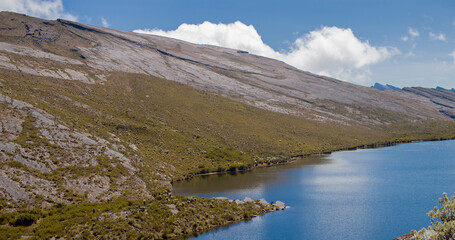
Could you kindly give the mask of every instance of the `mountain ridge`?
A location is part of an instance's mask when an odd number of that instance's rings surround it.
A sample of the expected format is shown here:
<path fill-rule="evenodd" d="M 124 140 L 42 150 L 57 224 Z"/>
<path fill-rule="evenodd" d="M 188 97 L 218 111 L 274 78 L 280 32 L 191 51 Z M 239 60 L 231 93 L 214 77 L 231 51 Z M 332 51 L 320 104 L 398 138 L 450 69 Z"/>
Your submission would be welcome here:
<path fill-rule="evenodd" d="M 88 31 L 88 35 L 94 32 L 103 36 L 113 37 L 103 46 L 103 38 L 98 37 L 91 41 L 92 47 L 76 46 L 70 49 L 85 57 L 82 61 L 93 69 L 108 71 L 118 70 L 135 73 L 143 73 L 191 85 L 196 88 L 224 95 L 251 105 L 269 110 L 328 120 L 333 119 L 341 121 L 346 118 L 359 124 L 367 119 L 357 120 L 358 116 L 351 117 L 344 114 L 334 116 L 332 112 L 327 112 L 325 108 L 336 108 L 338 103 L 345 105 L 354 103 L 363 107 L 371 107 L 373 102 L 380 101 L 378 105 L 388 111 L 401 112 L 420 119 L 441 118 L 440 114 L 432 110 L 435 106 L 426 99 L 413 99 L 420 97 L 403 93 L 390 95 L 379 94 L 366 88 L 302 71 L 278 61 L 249 54 L 239 53 L 235 50 L 205 45 L 196 45 L 169 38 L 131 33 L 85 25 L 64 20 L 59 20 L 54 24 L 60 24 L 66 32 L 88 41 L 89 36 L 84 36 L 84 31 Z M 84 81 L 103 81 L 106 76 L 97 72 L 85 72 L 74 69 L 68 69 L 69 75 Z M 29 25 L 28 31 L 34 33 L 38 31 L 38 37 L 44 38 L 45 33 L 52 35 L 51 30 L 44 31 L 42 27 L 38 27 L 33 31 Z M 134 45 L 120 48 L 109 48 L 109 44 L 117 41 L 126 42 Z M 30 73 L 41 74 L 50 74 L 35 71 L 27 69 Z M 417 101 L 421 102 L 428 101 L 418 106 L 412 106 Z M 315 100 L 327 101 L 322 104 L 314 104 Z M 6 51 L 16 52 L 7 46 L 3 46 Z M 70 62 L 79 65 L 84 63 L 78 60 Z M 127 55 L 134 55 L 136 59 L 129 59 Z M 90 79 L 87 75 L 94 75 L 98 78 Z M 401 105 L 397 102 L 407 102 Z M 144 51 L 139 52 L 137 47 Z M 63 75 L 58 73 L 52 75 Z"/>
<path fill-rule="evenodd" d="M 383 91 L 387 89 L 396 90 L 401 90 L 401 89 L 392 85 L 388 84 L 383 85 L 379 83 L 375 83 L 371 88 L 377 89 Z"/>
<path fill-rule="evenodd" d="M 397 142 L 455 138 L 455 93 L 436 89 L 414 88 L 383 92 L 302 71 L 278 61 L 220 47 L 193 44 L 173 39 L 112 30 L 63 20 L 49 21 L 3 11 L 0 15 L 0 180 L 0 233 L 33 235 L 39 238 L 62 236 L 73 237 L 92 236 L 96 233 L 107 238 L 125 236 L 128 231 L 154 238 L 178 238 L 242 220 L 274 210 L 273 205 L 261 205 L 259 201 L 239 204 L 227 200 L 190 198 L 170 194 L 173 182 L 206 173 L 236 171 L 289 162 L 295 156 L 324 153 L 367 145 L 372 146 Z M 15 226 L 24 214 L 30 218 L 25 229 Z M 111 224 L 113 231 L 103 231 L 103 224 Z M 73 214 L 80 216 L 73 224 L 66 220 L 74 218 Z"/>

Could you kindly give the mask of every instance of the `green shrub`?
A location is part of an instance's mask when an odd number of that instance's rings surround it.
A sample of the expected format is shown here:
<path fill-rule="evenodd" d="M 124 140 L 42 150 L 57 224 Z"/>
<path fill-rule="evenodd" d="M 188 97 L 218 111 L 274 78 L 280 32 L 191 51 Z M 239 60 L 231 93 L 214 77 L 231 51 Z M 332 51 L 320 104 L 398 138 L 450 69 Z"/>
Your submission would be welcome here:
<path fill-rule="evenodd" d="M 438 240 L 444 240 L 455 239 L 455 195 L 449 198 L 448 199 L 447 193 L 443 193 L 443 198 L 439 198 L 438 202 L 441 206 L 438 208 L 436 205 L 433 210 L 428 212 L 427 215 L 430 219 L 432 225 L 426 229 L 425 228 L 417 232 L 412 232 L 416 235 L 416 239 L 422 239 L 426 231 L 430 230 L 431 231 L 433 230 L 437 232 L 429 238 L 431 239 Z"/>
<path fill-rule="evenodd" d="M 29 226 L 35 222 L 39 219 L 39 216 L 35 214 L 27 213 L 23 213 L 19 215 L 18 215 L 15 220 L 13 224 L 15 226 Z"/>
<path fill-rule="evenodd" d="M 455 210 L 455 196 L 453 196 L 449 199 L 447 196 L 447 193 L 443 193 L 443 198 L 439 198 L 438 201 L 441 206 L 440 208 L 439 208 L 435 206 L 433 211 L 428 212 L 427 215 L 431 220 L 431 224 L 433 227 L 439 224 L 444 224 L 448 222 L 453 221 L 455 220 L 454 216 Z"/>
<path fill-rule="evenodd" d="M 13 215 L 14 214 L 8 213 L 2 213 L 4 214 L 0 214 L 0 225 L 4 225 L 8 224 L 12 221 Z"/>

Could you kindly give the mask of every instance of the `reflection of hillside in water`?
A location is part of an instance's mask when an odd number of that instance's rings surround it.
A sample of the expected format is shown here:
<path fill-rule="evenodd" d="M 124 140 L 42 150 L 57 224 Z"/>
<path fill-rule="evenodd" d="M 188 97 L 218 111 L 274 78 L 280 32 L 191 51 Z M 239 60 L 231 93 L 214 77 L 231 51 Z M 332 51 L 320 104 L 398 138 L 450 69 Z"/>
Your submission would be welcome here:
<path fill-rule="evenodd" d="M 232 173 L 207 175 L 196 177 L 188 181 L 177 182 L 173 184 L 174 192 L 178 194 L 194 194 L 201 195 L 219 192 L 225 193 L 233 191 L 240 192 L 245 192 L 245 196 L 249 196 L 254 197 L 255 195 L 260 196 L 260 192 L 264 185 L 270 185 L 280 183 L 289 179 L 284 178 L 282 172 L 294 169 L 300 169 L 309 166 L 325 164 L 331 163 L 334 160 L 324 155 L 322 156 L 315 156 L 302 158 L 288 164 L 258 168 L 251 171 Z"/>

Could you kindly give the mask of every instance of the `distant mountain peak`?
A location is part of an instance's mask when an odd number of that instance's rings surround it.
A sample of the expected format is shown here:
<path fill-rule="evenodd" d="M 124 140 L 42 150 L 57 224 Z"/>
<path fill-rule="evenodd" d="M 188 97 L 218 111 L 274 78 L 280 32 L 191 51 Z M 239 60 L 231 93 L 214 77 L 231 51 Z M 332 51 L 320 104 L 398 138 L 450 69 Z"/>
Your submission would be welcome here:
<path fill-rule="evenodd" d="M 385 85 L 378 83 L 376 83 L 370 87 L 378 90 L 383 91 L 387 89 L 394 90 L 402 90 L 399 88 L 389 84 L 385 84 Z"/>
<path fill-rule="evenodd" d="M 455 88 L 448 89 L 438 86 L 434 89 L 438 90 L 442 90 L 455 92 Z"/>

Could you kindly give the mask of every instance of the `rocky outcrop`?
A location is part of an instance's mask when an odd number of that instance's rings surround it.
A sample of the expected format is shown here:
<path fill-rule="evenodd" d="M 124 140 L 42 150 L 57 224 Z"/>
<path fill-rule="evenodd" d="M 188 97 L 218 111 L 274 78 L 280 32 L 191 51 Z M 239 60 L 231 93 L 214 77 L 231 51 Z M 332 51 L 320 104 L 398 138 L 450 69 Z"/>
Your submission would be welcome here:
<path fill-rule="evenodd" d="M 271 203 L 267 202 L 265 199 L 253 200 L 253 199 L 249 197 L 245 197 L 244 200 L 240 200 L 238 199 L 232 200 L 228 198 L 224 197 L 214 197 L 214 199 L 222 201 L 227 200 L 225 201 L 234 202 L 237 204 L 240 204 L 255 203 L 262 207 L 270 207 L 275 210 L 283 210 L 287 208 L 287 207 L 284 202 L 280 201 L 276 201 L 274 204 L 273 202 Z"/>
<path fill-rule="evenodd" d="M 1 183 L 0 187 L 3 196 L 14 202 L 31 202 L 38 196 L 43 197 L 43 202 L 66 202 L 75 196 L 64 195 L 68 189 L 76 194 L 86 195 L 88 201 L 96 201 L 121 195 L 122 191 L 129 189 L 133 186 L 137 195 L 150 196 L 144 182 L 136 176 L 137 168 L 132 165 L 132 160 L 115 150 L 111 149 L 112 144 L 108 141 L 85 133 L 72 130 L 56 121 L 55 117 L 44 111 L 22 101 L 0 94 L 0 104 L 3 106 L 0 111 L 1 118 L 0 147 L 0 162 L 4 168 L 0 170 Z M 100 156 L 109 159 L 111 166 L 122 166 L 124 170 L 121 175 L 115 178 L 115 186 L 112 186 L 112 176 L 107 176 L 100 172 L 91 172 L 86 176 L 73 172 L 68 176 L 66 172 L 73 167 L 83 170 L 98 167 L 100 171 L 109 166 L 101 166 L 99 160 Z"/>
<path fill-rule="evenodd" d="M 435 239 L 434 236 L 438 234 L 437 232 L 431 229 L 426 229 L 423 233 L 419 234 L 415 234 L 411 233 L 400 236 L 393 239 L 394 240 L 426 240 Z"/>
<path fill-rule="evenodd" d="M 249 197 L 245 197 L 243 201 L 244 202 L 251 202 L 254 200 Z"/>
<path fill-rule="evenodd" d="M 264 199 L 259 199 L 259 204 L 263 205 L 264 206 L 271 204 L 269 203 Z"/>
<path fill-rule="evenodd" d="M 280 201 L 276 201 L 275 206 L 277 211 L 278 210 L 282 210 L 286 209 L 286 207 L 285 203 Z"/>
<path fill-rule="evenodd" d="M 435 106 L 435 109 L 440 113 L 450 118 L 455 119 L 455 92 L 443 89 L 432 89 L 417 87 L 411 88 L 403 88 L 403 91 L 409 92 L 426 98 L 432 102 Z"/>
<path fill-rule="evenodd" d="M 167 204 L 166 206 L 168 207 L 172 214 L 177 214 L 179 212 L 175 205 L 176 204 Z"/>

